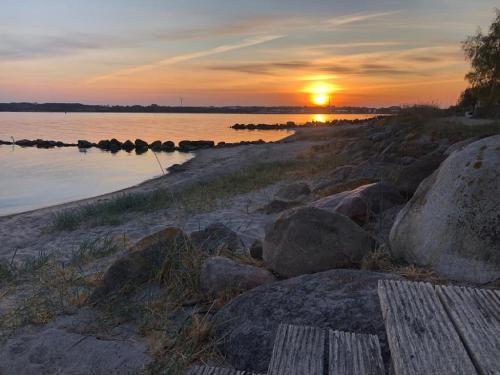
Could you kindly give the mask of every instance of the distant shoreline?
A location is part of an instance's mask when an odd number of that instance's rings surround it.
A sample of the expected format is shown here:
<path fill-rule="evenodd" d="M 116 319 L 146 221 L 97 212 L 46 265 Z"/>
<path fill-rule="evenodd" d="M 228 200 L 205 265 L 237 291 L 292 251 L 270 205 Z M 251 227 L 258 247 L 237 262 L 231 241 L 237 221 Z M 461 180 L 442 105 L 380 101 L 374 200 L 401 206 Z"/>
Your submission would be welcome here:
<path fill-rule="evenodd" d="M 63 112 L 68 113 L 167 113 L 182 114 L 186 113 L 201 114 L 263 114 L 267 115 L 274 114 L 332 114 L 336 115 L 355 114 L 396 114 L 402 109 L 396 106 L 379 108 L 371 107 L 317 107 L 277 106 L 273 107 L 257 106 L 231 106 L 215 107 L 207 106 L 203 107 L 185 106 L 161 106 L 153 104 L 148 106 L 135 105 L 125 106 L 89 105 L 77 103 L 0 103 L 0 112 L 53 113 L 59 113 Z"/>

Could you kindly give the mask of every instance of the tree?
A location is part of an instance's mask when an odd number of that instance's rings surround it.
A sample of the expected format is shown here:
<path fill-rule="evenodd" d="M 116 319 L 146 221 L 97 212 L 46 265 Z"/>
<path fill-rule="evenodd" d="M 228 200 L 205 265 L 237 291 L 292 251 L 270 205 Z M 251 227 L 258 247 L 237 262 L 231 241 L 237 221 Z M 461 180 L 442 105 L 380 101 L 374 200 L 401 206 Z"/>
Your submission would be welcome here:
<path fill-rule="evenodd" d="M 466 75 L 466 79 L 470 82 L 471 86 L 470 92 L 462 94 L 462 98 L 466 98 L 470 99 L 470 95 L 475 96 L 481 104 L 486 106 L 496 104 L 500 98 L 500 9 L 495 9 L 496 17 L 491 25 L 487 34 L 483 34 L 480 28 L 474 36 L 469 36 L 462 44 L 463 49 L 466 57 L 471 63 L 471 71 Z"/>

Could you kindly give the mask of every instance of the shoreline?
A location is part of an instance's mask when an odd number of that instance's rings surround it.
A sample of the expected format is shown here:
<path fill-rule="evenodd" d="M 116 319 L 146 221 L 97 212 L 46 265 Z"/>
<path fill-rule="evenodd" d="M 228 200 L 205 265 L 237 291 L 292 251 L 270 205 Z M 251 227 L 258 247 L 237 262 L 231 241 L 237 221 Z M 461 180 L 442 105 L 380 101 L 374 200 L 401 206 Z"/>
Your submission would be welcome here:
<path fill-rule="evenodd" d="M 171 175 L 179 172 L 171 169 L 176 167 L 180 167 L 184 170 L 199 157 L 199 155 L 204 153 L 203 151 L 211 150 L 214 152 L 220 152 L 225 149 L 231 148 L 249 146 L 246 144 L 234 145 L 236 146 L 220 148 L 220 147 L 194 150 L 186 153 L 194 155 L 193 157 L 185 162 L 180 164 L 174 164 L 167 168 L 166 167 L 167 174 L 149 178 L 139 183 L 116 190 L 101 194 L 88 197 L 50 205 L 18 212 L 0 215 L 0 220 L 11 218 L 15 216 L 40 212 L 43 211 L 51 211 L 59 209 L 63 209 L 95 202 L 100 200 L 109 199 L 121 194 L 131 193 L 142 190 L 143 188 L 155 183 L 161 183 L 162 180 Z M 286 142 L 292 140 L 296 133 L 295 130 L 293 133 L 276 142 L 266 142 L 261 144 L 277 144 Z"/>
<path fill-rule="evenodd" d="M 167 211 L 140 214 L 142 220 L 146 221 L 145 217 L 150 217 L 154 225 L 139 225 L 131 221 L 113 228 L 99 227 L 85 228 L 70 232 L 49 233 L 47 229 L 56 213 L 76 209 L 84 206 L 109 201 L 124 194 L 147 193 L 161 189 L 167 189 L 174 194 L 190 187 L 199 185 L 236 172 L 244 168 L 248 168 L 263 162 L 272 163 L 283 160 L 289 160 L 305 150 L 310 146 L 311 142 L 301 141 L 295 137 L 297 133 L 283 139 L 278 143 L 215 149 L 204 149 L 196 151 L 195 156 L 182 165 L 184 171 L 171 173 L 144 181 L 139 184 L 105 194 L 22 212 L 0 216 L 0 240 L 4 245 L 0 252 L 0 259 L 11 259 L 13 249 L 17 249 L 17 260 L 26 259 L 34 256 L 42 250 L 49 253 L 63 248 L 68 253 L 79 245 L 83 237 L 102 237 L 127 232 L 132 240 L 137 240 L 164 226 L 167 221 L 176 222 L 171 216 L 177 213 Z M 199 225 L 192 222 L 186 224 L 194 229 Z M 182 220 L 189 221 L 190 217 L 183 214 Z M 210 213 L 199 217 L 210 217 Z"/>

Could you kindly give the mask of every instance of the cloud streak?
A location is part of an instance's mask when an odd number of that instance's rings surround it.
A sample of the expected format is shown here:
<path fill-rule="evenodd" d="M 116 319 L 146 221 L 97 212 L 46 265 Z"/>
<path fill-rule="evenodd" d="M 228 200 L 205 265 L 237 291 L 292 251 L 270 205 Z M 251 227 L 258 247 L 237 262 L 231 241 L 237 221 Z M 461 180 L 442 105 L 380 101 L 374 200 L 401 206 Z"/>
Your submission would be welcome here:
<path fill-rule="evenodd" d="M 221 45 L 210 49 L 184 54 L 171 57 L 152 63 L 120 70 L 109 74 L 96 77 L 87 81 L 87 83 L 93 83 L 118 77 L 130 75 L 163 67 L 176 64 L 187 61 L 218 54 L 253 46 L 275 40 L 284 37 L 284 35 L 267 35 L 265 36 L 259 36 L 246 39 L 238 43 Z"/>
<path fill-rule="evenodd" d="M 360 23 L 366 21 L 378 18 L 382 18 L 388 16 L 396 14 L 401 13 L 401 10 L 395 10 L 397 11 L 381 12 L 365 14 L 353 14 L 332 18 L 326 21 L 327 27 L 334 28 L 356 23 Z"/>

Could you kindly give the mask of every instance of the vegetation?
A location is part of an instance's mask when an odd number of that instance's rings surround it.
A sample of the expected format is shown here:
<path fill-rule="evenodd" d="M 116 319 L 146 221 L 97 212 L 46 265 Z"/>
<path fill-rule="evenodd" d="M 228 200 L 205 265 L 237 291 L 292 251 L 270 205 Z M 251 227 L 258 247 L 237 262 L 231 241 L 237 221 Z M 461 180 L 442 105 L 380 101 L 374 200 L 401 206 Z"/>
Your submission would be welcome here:
<path fill-rule="evenodd" d="M 262 163 L 233 173 L 215 178 L 205 183 L 201 183 L 176 193 L 168 189 L 161 189 L 140 193 L 128 193 L 117 196 L 108 200 L 86 205 L 76 209 L 64 210 L 54 214 L 50 229 L 71 231 L 75 230 L 85 223 L 91 226 L 110 225 L 117 225 L 124 221 L 129 214 L 151 212 L 169 208 L 180 208 L 186 212 L 209 212 L 227 203 L 227 198 L 261 189 L 294 175 L 312 175 L 324 172 L 337 165 L 341 162 L 338 158 L 326 157 L 319 158 L 312 164 L 309 159 L 315 156 L 305 156 L 301 159 L 283 162 Z"/>
<path fill-rule="evenodd" d="M 68 262 L 64 262 L 59 259 L 56 253 L 50 254 L 41 251 L 37 256 L 18 264 L 0 265 L 0 276 L 1 294 L 5 295 L 21 287 L 25 292 L 22 299 L 18 300 L 11 309 L 5 311 L 0 322 L 0 333 L 5 334 L 12 330 L 27 324 L 43 324 L 48 322 L 58 315 L 64 313 L 69 313 L 85 305 L 88 297 L 96 285 L 100 276 L 99 272 L 93 269 L 92 264 L 96 260 L 113 254 L 124 249 L 119 242 L 106 237 L 101 239 L 83 241 L 73 254 Z"/>
<path fill-rule="evenodd" d="M 463 48 L 466 58 L 471 62 L 471 71 L 466 75 L 466 79 L 470 82 L 471 87 L 462 93 L 460 100 L 459 106 L 464 107 L 475 107 L 476 104 L 487 107 L 498 105 L 500 98 L 500 9 L 495 9 L 496 16 L 486 35 L 479 29 L 476 34 L 467 38 L 463 43 Z"/>

